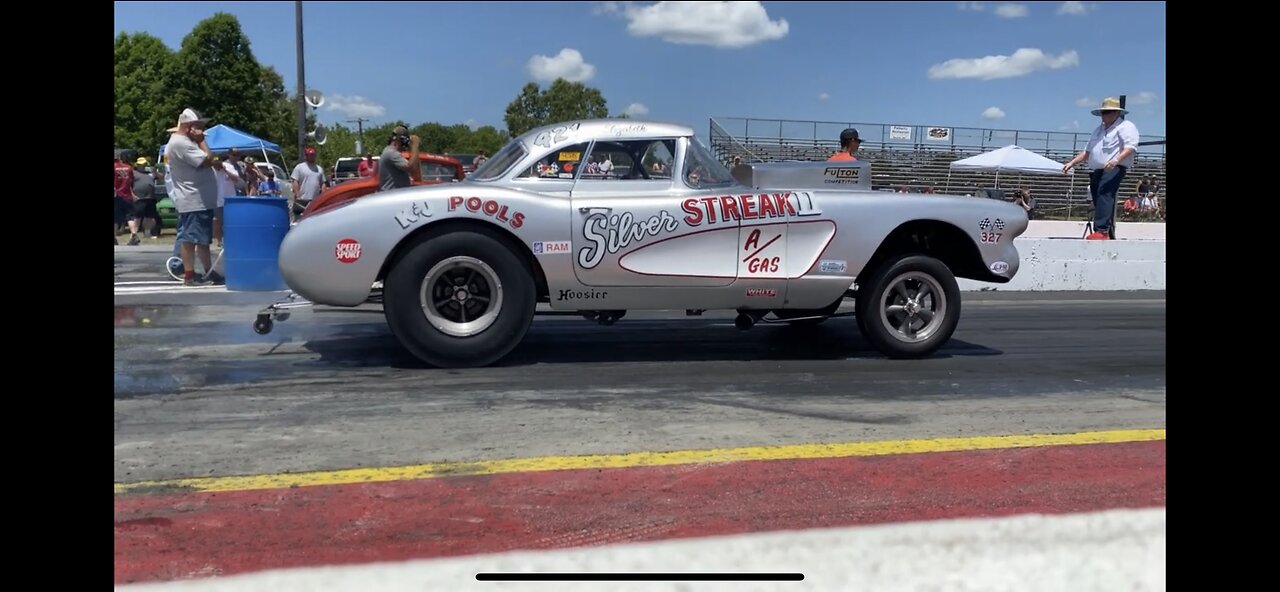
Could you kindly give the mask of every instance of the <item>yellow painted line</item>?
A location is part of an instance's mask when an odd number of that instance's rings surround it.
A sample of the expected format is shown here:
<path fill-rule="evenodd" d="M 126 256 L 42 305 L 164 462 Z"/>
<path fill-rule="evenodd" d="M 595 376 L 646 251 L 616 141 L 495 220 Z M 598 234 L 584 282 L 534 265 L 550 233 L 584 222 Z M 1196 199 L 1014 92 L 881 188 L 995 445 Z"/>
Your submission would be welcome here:
<path fill-rule="evenodd" d="M 310 486 L 399 481 L 463 475 L 488 475 L 508 473 L 588 469 L 606 469 L 748 461 L 856 457 L 1053 446 L 1117 443 L 1166 440 L 1166 429 L 1142 429 L 1059 434 L 1017 435 L 792 445 L 598 455 L 559 456 L 468 462 L 448 462 L 396 467 L 381 467 L 283 474 L 196 478 L 115 484 L 115 493 L 120 494 L 147 490 L 215 492 L 258 490 Z"/>

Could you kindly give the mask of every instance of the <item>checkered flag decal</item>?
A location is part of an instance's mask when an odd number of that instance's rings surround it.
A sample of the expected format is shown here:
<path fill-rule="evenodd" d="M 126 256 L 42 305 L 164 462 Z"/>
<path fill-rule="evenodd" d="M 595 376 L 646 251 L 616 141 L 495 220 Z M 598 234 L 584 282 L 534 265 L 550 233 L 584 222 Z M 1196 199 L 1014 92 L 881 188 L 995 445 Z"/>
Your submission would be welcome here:
<path fill-rule="evenodd" d="M 1001 219 L 997 218 L 994 223 L 995 230 L 1000 231 L 1005 228 L 1005 222 Z"/>
<path fill-rule="evenodd" d="M 984 231 L 989 230 L 992 225 L 992 221 L 988 218 L 983 218 L 980 223 L 980 229 Z"/>

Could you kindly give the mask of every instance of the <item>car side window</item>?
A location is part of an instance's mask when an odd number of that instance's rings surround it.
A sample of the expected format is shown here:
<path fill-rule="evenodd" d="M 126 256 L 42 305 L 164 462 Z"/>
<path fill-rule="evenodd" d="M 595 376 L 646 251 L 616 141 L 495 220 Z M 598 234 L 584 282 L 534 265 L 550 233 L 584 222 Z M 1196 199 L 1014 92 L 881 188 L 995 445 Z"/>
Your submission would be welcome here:
<path fill-rule="evenodd" d="M 587 142 L 576 145 L 560 148 L 545 155 L 520 174 L 517 178 L 573 179 L 578 171 L 584 155 L 589 145 Z"/>
<path fill-rule="evenodd" d="M 654 139 L 650 140 L 612 141 L 597 142 L 583 165 L 580 180 L 639 180 L 670 179 L 675 150 L 675 139 Z"/>

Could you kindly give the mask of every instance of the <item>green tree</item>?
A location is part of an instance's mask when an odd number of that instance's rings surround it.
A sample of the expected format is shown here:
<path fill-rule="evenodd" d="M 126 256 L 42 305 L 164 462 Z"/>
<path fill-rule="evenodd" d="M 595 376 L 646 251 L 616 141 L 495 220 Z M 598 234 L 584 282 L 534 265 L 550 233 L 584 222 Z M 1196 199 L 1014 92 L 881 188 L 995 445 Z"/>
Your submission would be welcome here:
<path fill-rule="evenodd" d="M 214 124 L 222 123 L 280 144 L 287 156 L 286 162 L 294 162 L 296 158 L 296 126 L 295 119 L 296 108 L 285 92 L 282 78 L 272 68 L 263 68 L 253 55 L 248 38 L 244 34 L 237 19 L 230 14 L 218 13 L 198 23 L 184 39 L 174 59 L 168 62 L 165 79 L 176 109 L 191 107 L 211 118 Z"/>
<path fill-rule="evenodd" d="M 505 145 L 509 140 L 507 134 L 498 130 L 492 126 L 482 126 L 474 131 L 471 135 L 469 143 L 463 148 L 458 149 L 462 152 L 476 153 L 482 150 L 491 156 Z"/>
<path fill-rule="evenodd" d="M 158 38 L 145 33 L 130 34 L 122 33 L 115 40 L 114 86 L 115 94 L 115 125 L 114 134 L 116 147 L 133 149 L 154 159 L 159 147 L 167 141 L 168 135 L 165 130 L 175 124 L 179 111 L 175 109 L 165 86 L 164 73 L 168 64 L 174 59 L 174 53 Z"/>
<path fill-rule="evenodd" d="M 364 156 L 355 152 L 355 142 L 358 136 L 355 129 L 349 128 L 339 123 L 327 129 L 327 137 L 324 145 L 310 144 L 317 148 L 317 161 L 326 169 L 327 175 L 331 172 L 338 159 L 343 157 Z M 293 144 L 297 144 L 295 139 Z"/>
<path fill-rule="evenodd" d="M 607 103 L 600 91 L 579 83 L 571 83 L 563 79 L 556 79 L 546 91 L 540 91 L 537 83 L 528 83 L 522 89 L 520 94 L 508 105 L 504 120 L 511 135 L 516 136 L 536 127 L 570 120 L 608 117 Z"/>
<path fill-rule="evenodd" d="M 290 95 L 286 93 L 282 76 L 270 67 L 262 67 L 262 84 L 264 90 L 271 99 L 272 107 L 267 114 L 268 118 L 266 131 L 255 135 L 278 144 L 282 150 L 281 158 L 289 167 L 301 161 L 297 146 L 297 104 L 296 95 Z M 316 119 L 313 108 L 306 108 L 305 130 L 309 132 L 316 128 Z M 309 140 L 308 145 L 319 147 Z M 240 128 L 247 132 L 254 133 L 247 129 Z M 241 127 L 229 122 L 234 127 Z"/>
<path fill-rule="evenodd" d="M 421 139 L 420 150 L 431 153 L 440 153 L 452 150 L 457 142 L 456 130 L 434 122 L 427 122 L 411 128 L 409 133 L 418 135 Z"/>

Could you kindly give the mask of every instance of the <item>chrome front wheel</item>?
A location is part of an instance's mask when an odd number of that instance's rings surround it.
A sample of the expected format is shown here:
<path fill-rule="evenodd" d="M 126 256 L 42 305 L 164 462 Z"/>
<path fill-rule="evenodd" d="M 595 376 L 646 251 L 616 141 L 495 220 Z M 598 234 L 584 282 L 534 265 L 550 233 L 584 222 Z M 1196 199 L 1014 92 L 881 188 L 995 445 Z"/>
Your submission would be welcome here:
<path fill-rule="evenodd" d="M 870 276 L 865 285 L 859 285 L 856 311 L 859 326 L 868 342 L 885 355 L 896 358 L 912 358 L 930 355 L 948 341 L 957 326 L 960 312 L 960 297 L 958 285 L 950 269 L 939 260 L 925 255 L 905 255 L 886 262 Z"/>
<path fill-rule="evenodd" d="M 898 275 L 890 281 L 880 306 L 879 320 L 891 336 L 905 343 L 918 343 L 926 341 L 938 332 L 945 320 L 947 309 L 947 298 L 944 290 L 936 278 L 929 274 L 917 271 L 913 271 Z"/>

